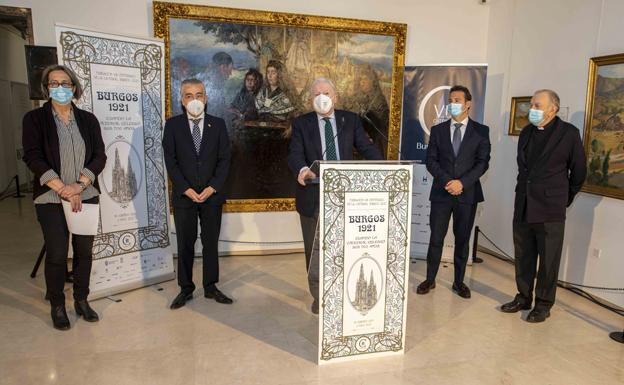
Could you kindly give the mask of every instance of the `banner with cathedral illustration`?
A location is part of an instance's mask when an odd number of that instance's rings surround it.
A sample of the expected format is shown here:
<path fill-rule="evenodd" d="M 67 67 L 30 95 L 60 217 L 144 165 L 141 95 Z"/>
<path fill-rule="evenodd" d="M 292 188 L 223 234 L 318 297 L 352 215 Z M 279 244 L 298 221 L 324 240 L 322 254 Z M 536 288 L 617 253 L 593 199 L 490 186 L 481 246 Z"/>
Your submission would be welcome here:
<path fill-rule="evenodd" d="M 99 176 L 101 214 L 98 234 L 94 242 L 91 284 L 91 298 L 107 295 L 174 278 L 173 259 L 169 247 L 167 183 L 161 144 L 164 105 L 163 90 L 164 83 L 163 62 L 164 45 L 161 41 L 120 36 L 57 25 L 56 30 L 59 63 L 65 64 L 78 74 L 84 93 L 76 105 L 95 114 L 100 124 L 107 157 L 106 167 Z"/>
<path fill-rule="evenodd" d="M 386 162 L 359 164 L 355 162 L 322 162 L 321 169 L 319 228 L 320 264 L 319 364 L 404 353 L 405 344 L 405 328 L 409 273 L 409 259 L 411 212 L 412 165 L 395 162 Z"/>

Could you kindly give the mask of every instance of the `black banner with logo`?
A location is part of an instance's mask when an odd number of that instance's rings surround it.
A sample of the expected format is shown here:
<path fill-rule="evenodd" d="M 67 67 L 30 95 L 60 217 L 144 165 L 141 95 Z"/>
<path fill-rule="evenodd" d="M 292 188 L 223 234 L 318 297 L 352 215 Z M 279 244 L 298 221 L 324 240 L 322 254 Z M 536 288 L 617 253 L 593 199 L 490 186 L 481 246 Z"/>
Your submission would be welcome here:
<path fill-rule="evenodd" d="M 450 88 L 455 85 L 462 85 L 468 88 L 472 95 L 472 106 L 469 118 L 483 123 L 487 65 L 437 65 L 435 66 L 413 66 L 405 67 L 401 148 L 401 159 L 408 160 L 416 160 L 424 163 L 431 127 L 451 118 L 448 109 L 448 98 Z"/>

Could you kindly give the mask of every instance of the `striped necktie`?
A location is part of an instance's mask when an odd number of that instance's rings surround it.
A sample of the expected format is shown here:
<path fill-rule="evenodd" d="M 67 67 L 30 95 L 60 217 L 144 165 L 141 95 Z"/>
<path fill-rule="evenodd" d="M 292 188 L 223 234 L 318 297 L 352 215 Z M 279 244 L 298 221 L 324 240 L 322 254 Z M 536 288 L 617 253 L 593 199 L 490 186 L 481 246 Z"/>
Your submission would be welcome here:
<path fill-rule="evenodd" d="M 202 119 L 201 118 L 199 119 L 190 119 L 193 124 L 192 135 L 193 140 L 197 155 L 198 154 L 199 154 L 202 137 L 199 125 Z"/>

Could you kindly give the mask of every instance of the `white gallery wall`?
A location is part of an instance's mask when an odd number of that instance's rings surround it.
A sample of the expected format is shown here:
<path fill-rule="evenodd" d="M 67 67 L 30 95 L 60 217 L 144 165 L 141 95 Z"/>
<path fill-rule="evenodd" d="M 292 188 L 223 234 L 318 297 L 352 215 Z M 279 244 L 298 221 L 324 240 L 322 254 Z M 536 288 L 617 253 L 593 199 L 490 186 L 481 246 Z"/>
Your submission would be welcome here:
<path fill-rule="evenodd" d="M 624 17 L 624 0 L 488 0 L 490 10 L 487 57 L 489 64 L 485 122 L 491 127 L 492 160 L 485 184 L 486 203 L 479 224 L 482 230 L 509 254 L 513 255 L 512 221 L 515 181 L 517 170 L 515 160 L 518 138 L 507 135 L 511 96 L 531 95 L 534 90 L 541 88 L 552 88 L 560 94 L 562 106 L 569 107 L 569 120 L 583 131 L 589 57 L 599 56 L 624 52 L 624 40 L 622 32 L 622 21 Z M 566 225 L 566 237 L 560 271 L 560 279 L 592 286 L 624 287 L 624 201 L 581 192 L 569 210 Z M 590 291 L 594 294 L 620 306 L 624 306 L 624 297 L 621 293 Z"/>
<path fill-rule="evenodd" d="M 480 63 L 485 62 L 488 22 L 488 8 L 479 4 L 478 0 L 403 0 L 388 2 L 373 0 L 321 0 L 312 2 L 285 0 L 233 0 L 195 1 L 187 0 L 182 3 L 319 15 L 408 23 L 407 53 L 406 60 L 407 65 L 448 62 Z M 147 0 L 60 0 L 53 2 L 46 0 L 0 0 L 1 5 L 27 7 L 32 9 L 35 44 L 54 46 L 54 24 L 58 22 L 108 32 L 153 37 L 152 2 Z M 260 248 L 271 250 L 282 249 L 302 249 L 303 245 L 298 216 L 295 212 L 283 213 L 262 213 L 224 214 L 220 250 L 224 252 L 243 252 Z M 469 29 L 458 34 L 455 28 L 449 28 L 447 20 L 461 19 L 471 24 Z"/>
<path fill-rule="evenodd" d="M 485 178 L 486 201 L 478 223 L 486 234 L 497 242 L 504 250 L 513 255 L 511 225 L 516 169 L 515 161 L 517 138 L 506 136 L 511 96 L 529 95 L 537 88 L 549 87 L 558 91 L 573 123 L 582 129 L 586 92 L 588 59 L 593 56 L 624 52 L 624 42 L 621 31 L 621 20 L 624 15 L 624 0 L 488 0 L 485 6 L 478 0 L 397 0 L 393 1 L 357 0 L 303 2 L 287 0 L 238 0 L 190 1 L 185 3 L 408 23 L 406 65 L 441 63 L 489 63 L 485 123 L 491 127 L 493 154 L 490 170 Z M 602 286 L 622 286 L 624 266 L 621 237 L 624 232 L 624 201 L 581 193 L 569 211 L 561 278 L 569 281 Z M 103 31 L 152 37 L 152 4 L 146 0 L 65 0 L 53 2 L 46 0 L 0 0 L 0 4 L 32 8 L 35 41 L 36 45 L 54 45 L 54 23 L 59 22 Z M 221 240 L 235 242 L 222 242 L 221 250 L 238 252 L 263 247 L 269 250 L 302 248 L 298 217 L 295 213 L 225 214 Z M 603 292 L 595 294 L 624 307 L 624 296 Z M 600 258 L 592 257 L 594 247 L 601 250 Z"/>

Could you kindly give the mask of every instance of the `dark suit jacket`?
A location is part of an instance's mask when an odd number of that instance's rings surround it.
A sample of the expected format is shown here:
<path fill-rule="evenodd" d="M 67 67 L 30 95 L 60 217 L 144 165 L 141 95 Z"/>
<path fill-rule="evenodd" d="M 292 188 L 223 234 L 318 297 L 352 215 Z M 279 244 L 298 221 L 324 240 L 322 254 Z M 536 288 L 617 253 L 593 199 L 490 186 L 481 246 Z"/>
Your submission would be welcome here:
<path fill-rule="evenodd" d="M 23 160 L 34 174 L 33 193 L 33 200 L 50 189 L 46 184 L 42 186 L 39 182 L 42 175 L 52 168 L 60 177 L 61 173 L 59 140 L 50 100 L 41 107 L 26 113 L 23 119 L 23 127 L 22 140 L 24 152 Z M 93 113 L 77 108 L 72 102 L 73 110 L 80 134 L 85 144 L 85 159 L 84 166 L 97 176 L 101 173 L 105 166 L 107 160 L 99 122 Z M 92 184 L 99 192 L 98 177 Z"/>
<path fill-rule="evenodd" d="M 316 112 L 311 112 L 295 118 L 292 125 L 292 135 L 289 149 L 288 164 L 296 179 L 302 167 L 310 167 L 314 161 L 323 159 L 323 154 L 318 119 Z M 354 147 L 366 160 L 379 160 L 383 159 L 377 148 L 364 131 L 360 118 L 354 113 L 337 109 L 335 112 L 340 160 L 353 160 L 353 151 Z M 297 183 L 296 200 L 297 211 L 302 215 L 312 217 L 318 208 L 319 196 L 319 184 L 310 184 L 303 186 Z"/>
<path fill-rule="evenodd" d="M 448 120 L 432 127 L 427 151 L 426 164 L 427 169 L 434 177 L 430 195 L 430 202 L 450 202 L 456 198 L 446 191 L 445 187 L 448 182 L 455 179 L 460 180 L 463 185 L 463 193 L 456 197 L 460 203 L 473 204 L 484 201 L 484 196 L 479 178 L 487 171 L 489 165 L 491 145 L 489 139 L 489 127 L 469 119 L 467 125 L 457 158 L 454 153 L 451 140 L 450 127 L 452 120 Z"/>
<path fill-rule="evenodd" d="M 174 207 L 190 207 L 195 203 L 183 193 L 190 187 L 200 194 L 208 185 L 215 189 L 216 193 L 206 200 L 203 204 L 220 205 L 225 202 L 225 195 L 222 191 L 229 171 L 230 161 L 230 144 L 225 123 L 222 119 L 206 114 L 204 116 L 203 132 L 199 155 L 196 153 L 187 115 L 183 114 L 168 119 L 165 125 L 162 143 L 167 171 L 173 185 L 172 202 Z"/>
<path fill-rule="evenodd" d="M 566 219 L 566 207 L 571 204 L 575 196 L 580 190 L 586 176 L 586 158 L 578 129 L 573 125 L 556 117 L 551 128 L 553 131 L 541 154 L 537 159 L 534 166 L 530 169 L 525 154 L 525 148 L 528 144 L 532 131 L 536 127 L 530 124 L 523 129 L 519 137 L 517 157 L 518 172 L 514 210 L 514 221 L 524 221 L 529 223 L 562 222 Z M 526 217 L 523 215 L 526 208 Z"/>

